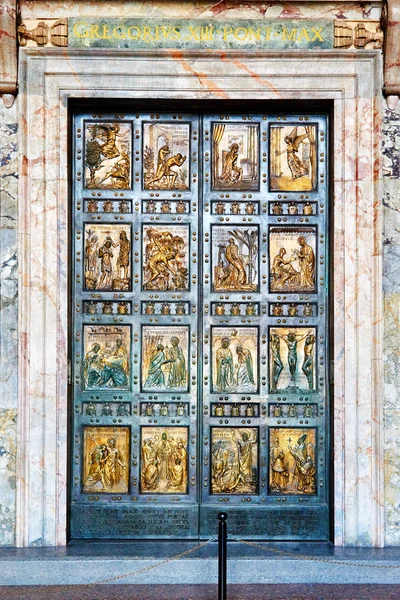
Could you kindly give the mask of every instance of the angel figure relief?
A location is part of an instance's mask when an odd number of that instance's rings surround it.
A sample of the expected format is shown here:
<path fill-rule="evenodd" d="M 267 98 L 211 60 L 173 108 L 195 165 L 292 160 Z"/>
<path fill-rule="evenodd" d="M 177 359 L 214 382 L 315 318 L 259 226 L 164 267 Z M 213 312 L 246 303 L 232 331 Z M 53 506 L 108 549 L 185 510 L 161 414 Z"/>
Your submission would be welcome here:
<path fill-rule="evenodd" d="M 315 133 L 315 125 L 290 127 L 286 126 L 275 126 L 271 128 L 271 163 L 270 167 L 271 175 L 270 179 L 271 189 L 291 191 L 309 191 L 315 188 L 316 162 Z M 286 160 L 282 160 L 282 155 L 286 155 Z"/>
<path fill-rule="evenodd" d="M 85 153 L 85 162 L 88 172 L 88 176 L 86 179 L 86 187 L 91 188 L 120 189 L 127 189 L 130 185 L 130 126 L 124 125 L 117 123 L 96 123 L 87 125 L 87 137 Z"/>
<path fill-rule="evenodd" d="M 291 172 L 293 181 L 294 180 L 309 174 L 309 167 L 303 163 L 297 155 L 301 143 L 308 137 L 307 133 L 301 135 L 297 135 L 298 128 L 294 127 L 290 134 L 285 137 L 284 140 L 286 147 L 282 152 L 275 151 L 277 156 L 286 153 L 287 157 L 287 162 Z"/>

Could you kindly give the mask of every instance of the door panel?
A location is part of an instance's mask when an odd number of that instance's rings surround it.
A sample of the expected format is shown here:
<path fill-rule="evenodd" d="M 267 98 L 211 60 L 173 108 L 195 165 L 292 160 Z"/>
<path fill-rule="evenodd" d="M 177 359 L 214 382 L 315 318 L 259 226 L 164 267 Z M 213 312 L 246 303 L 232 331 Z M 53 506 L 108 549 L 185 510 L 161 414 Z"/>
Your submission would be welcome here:
<path fill-rule="evenodd" d="M 71 534 L 73 538 L 193 538 L 213 535 L 221 506 L 229 512 L 230 532 L 244 537 L 276 539 L 328 539 L 328 452 L 329 448 L 328 339 L 327 117 L 323 115 L 192 115 L 190 114 L 76 114 L 73 120 L 72 197 L 72 369 Z"/>

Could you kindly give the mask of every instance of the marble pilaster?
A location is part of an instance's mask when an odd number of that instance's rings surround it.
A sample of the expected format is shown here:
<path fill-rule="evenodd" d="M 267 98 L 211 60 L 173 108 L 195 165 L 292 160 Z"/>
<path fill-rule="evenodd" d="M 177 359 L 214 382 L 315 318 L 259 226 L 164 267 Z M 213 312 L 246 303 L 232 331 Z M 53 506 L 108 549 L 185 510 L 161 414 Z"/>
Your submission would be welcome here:
<path fill-rule="evenodd" d="M 400 106 L 394 111 L 386 110 L 383 123 L 383 195 L 384 217 L 383 253 L 384 327 L 384 425 L 385 447 L 385 544 L 395 546 L 400 545 L 400 395 Z"/>
<path fill-rule="evenodd" d="M 18 375 L 17 369 L 18 353 L 18 275 L 17 271 L 18 219 L 17 204 L 18 182 L 18 119 L 16 105 L 8 110 L 0 102 L 0 287 L 1 291 L 0 302 L 0 465 L 0 545 L 13 545 L 15 541 L 16 465 L 16 430 Z"/>

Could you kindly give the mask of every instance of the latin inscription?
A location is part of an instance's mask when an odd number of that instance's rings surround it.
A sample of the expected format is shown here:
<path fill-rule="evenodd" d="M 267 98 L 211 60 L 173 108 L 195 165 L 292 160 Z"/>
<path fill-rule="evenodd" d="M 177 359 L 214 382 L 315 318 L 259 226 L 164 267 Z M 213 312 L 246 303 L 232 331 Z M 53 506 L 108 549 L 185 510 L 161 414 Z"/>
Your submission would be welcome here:
<path fill-rule="evenodd" d="M 140 19 L 86 19 L 70 18 L 69 23 L 69 47 L 89 47 L 152 48 L 225 49 L 256 49 L 333 48 L 333 20 L 245 20 L 213 23 L 206 20 L 178 20 L 166 19 L 162 20 Z"/>
<path fill-rule="evenodd" d="M 312 511 L 309 507 L 306 513 L 304 510 L 289 509 L 284 511 L 270 508 L 267 510 L 254 507 L 252 511 L 246 511 L 238 509 L 230 509 L 228 515 L 228 526 L 230 534 L 247 538 L 252 537 L 267 537 L 305 539 L 325 539 L 327 535 L 327 512 L 325 508 Z M 206 535 L 213 534 L 217 520 L 218 510 L 204 508 L 202 512 L 201 522 L 205 524 L 202 534 Z"/>
<path fill-rule="evenodd" d="M 133 506 L 121 506 L 117 507 L 85 505 L 72 504 L 73 537 L 88 538 L 121 537 L 190 537 L 191 533 L 197 528 L 197 507 L 173 509 L 162 507 L 146 507 L 145 511 Z"/>

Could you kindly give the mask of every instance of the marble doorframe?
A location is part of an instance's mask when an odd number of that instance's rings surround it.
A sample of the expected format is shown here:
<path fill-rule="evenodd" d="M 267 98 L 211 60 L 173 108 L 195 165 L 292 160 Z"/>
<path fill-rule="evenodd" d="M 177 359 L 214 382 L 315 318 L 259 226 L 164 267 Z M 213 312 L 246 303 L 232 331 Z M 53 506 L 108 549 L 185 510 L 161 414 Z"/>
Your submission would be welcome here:
<path fill-rule="evenodd" d="M 382 119 L 382 61 L 380 51 L 310 51 L 253 53 L 207 52 L 143 52 L 96 49 L 92 51 L 20 48 L 19 107 L 20 118 L 19 251 L 19 378 L 17 492 L 17 546 L 66 544 L 67 535 L 67 495 L 68 413 L 67 409 L 68 291 L 68 100 L 74 98 L 133 98 L 274 99 L 333 100 L 335 129 L 334 139 L 333 308 L 334 337 L 333 360 L 334 388 L 334 533 L 336 545 L 382 546 L 384 542 L 382 328 L 382 231 L 380 134 Z"/>

